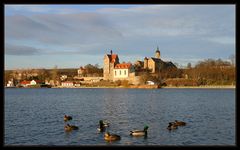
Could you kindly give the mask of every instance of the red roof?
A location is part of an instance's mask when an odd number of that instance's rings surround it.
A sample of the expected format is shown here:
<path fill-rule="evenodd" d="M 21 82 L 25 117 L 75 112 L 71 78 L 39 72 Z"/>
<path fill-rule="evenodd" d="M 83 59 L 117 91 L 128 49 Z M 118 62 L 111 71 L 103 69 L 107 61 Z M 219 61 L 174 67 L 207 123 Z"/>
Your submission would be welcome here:
<path fill-rule="evenodd" d="M 64 83 L 75 83 L 71 81 L 64 81 L 66 82 L 61 82 Z"/>
<path fill-rule="evenodd" d="M 42 81 L 40 80 L 33 80 L 37 83 L 42 83 Z M 31 81 L 30 80 L 30 82 L 31 82 Z"/>
<path fill-rule="evenodd" d="M 23 81 L 19 84 L 25 85 L 30 84 L 32 80 L 31 81 L 27 81 L 25 80 Z M 37 83 L 42 83 L 42 81 L 40 80 L 33 80 Z"/>
<path fill-rule="evenodd" d="M 111 57 L 111 62 L 115 62 L 115 59 L 119 56 L 116 54 L 112 54 Z"/>
<path fill-rule="evenodd" d="M 109 54 L 111 55 L 107 54 L 108 57 L 111 63 L 117 62 L 116 61 L 116 60 L 118 57 L 118 55 L 116 54 Z"/>
<path fill-rule="evenodd" d="M 115 69 L 126 69 L 130 68 L 132 64 L 130 63 L 124 63 L 120 64 L 117 64 L 115 67 Z"/>
<path fill-rule="evenodd" d="M 31 81 L 27 81 L 25 80 L 20 83 L 23 85 L 30 84 Z"/>

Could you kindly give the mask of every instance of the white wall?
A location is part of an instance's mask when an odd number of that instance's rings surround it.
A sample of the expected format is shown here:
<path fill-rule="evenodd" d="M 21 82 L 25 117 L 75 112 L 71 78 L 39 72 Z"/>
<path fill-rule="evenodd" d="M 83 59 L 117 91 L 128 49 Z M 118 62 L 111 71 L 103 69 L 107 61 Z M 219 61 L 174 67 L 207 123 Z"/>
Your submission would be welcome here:
<path fill-rule="evenodd" d="M 114 78 L 128 78 L 129 76 L 129 69 L 114 69 L 113 75 L 114 73 Z"/>

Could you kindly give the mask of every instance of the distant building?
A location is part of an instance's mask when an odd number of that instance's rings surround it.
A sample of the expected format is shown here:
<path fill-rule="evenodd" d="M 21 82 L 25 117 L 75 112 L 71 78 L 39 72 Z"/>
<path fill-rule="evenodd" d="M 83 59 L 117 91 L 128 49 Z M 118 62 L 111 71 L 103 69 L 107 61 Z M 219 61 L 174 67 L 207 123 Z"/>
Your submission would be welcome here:
<path fill-rule="evenodd" d="M 160 57 L 161 56 L 160 53 L 158 46 L 157 49 L 155 52 L 155 57 L 146 58 L 145 56 L 144 61 L 137 60 L 133 65 L 130 63 L 119 63 L 119 58 L 117 54 L 113 54 L 111 49 L 110 54 L 105 54 L 104 59 L 103 72 L 104 80 L 114 81 L 119 80 L 126 80 L 130 81 L 130 83 L 134 84 L 138 84 L 140 83 L 139 78 L 141 76 L 136 76 L 136 72 L 144 70 L 150 70 L 151 73 L 155 73 L 159 70 L 164 69 L 168 69 L 166 68 L 172 67 L 176 68 L 176 66 L 171 62 L 167 62 L 163 61 Z"/>
<path fill-rule="evenodd" d="M 114 76 L 113 71 L 114 71 L 114 67 L 118 64 L 119 64 L 119 59 L 117 54 L 113 54 L 112 51 L 112 49 L 110 53 L 111 54 L 106 54 L 104 57 L 104 61 L 103 72 L 104 80 L 113 80 Z"/>
<path fill-rule="evenodd" d="M 61 86 L 66 87 L 73 87 L 74 86 L 74 82 L 68 81 L 64 81 L 66 82 L 61 82 Z"/>
<path fill-rule="evenodd" d="M 114 82 L 116 80 L 121 80 L 126 79 L 124 80 L 129 80 L 130 74 L 133 73 L 134 73 L 135 69 L 134 71 L 134 66 L 130 63 L 124 63 L 120 64 L 116 64 L 113 70 L 114 72 L 113 78 Z"/>
<path fill-rule="evenodd" d="M 27 81 L 25 80 L 21 82 L 20 81 L 20 85 L 24 87 L 25 87 L 29 86 L 31 81 Z"/>
<path fill-rule="evenodd" d="M 14 79 L 10 80 L 9 80 L 7 84 L 7 87 L 14 87 L 15 86 L 13 80 Z"/>
<path fill-rule="evenodd" d="M 64 81 L 68 78 L 67 75 L 61 75 L 60 78 L 61 81 Z"/>
<path fill-rule="evenodd" d="M 42 84 L 42 81 L 40 80 L 32 80 L 31 82 L 30 80 L 30 85 L 33 85 Z"/>
<path fill-rule="evenodd" d="M 78 70 L 78 76 L 80 77 L 84 77 L 86 73 L 86 69 L 81 66 Z"/>
<path fill-rule="evenodd" d="M 38 85 L 44 83 L 40 80 L 33 80 L 29 81 L 25 80 L 21 82 L 20 81 L 20 85 L 24 87 L 30 86 L 33 85 Z"/>
<path fill-rule="evenodd" d="M 143 64 L 143 68 L 151 71 L 151 73 L 155 73 L 159 70 L 164 69 L 166 69 L 170 67 L 178 68 L 171 62 L 167 62 L 163 61 L 160 57 L 160 52 L 158 46 L 157 49 L 155 53 L 155 57 L 151 57 L 149 58 L 145 57 L 144 60 Z"/>

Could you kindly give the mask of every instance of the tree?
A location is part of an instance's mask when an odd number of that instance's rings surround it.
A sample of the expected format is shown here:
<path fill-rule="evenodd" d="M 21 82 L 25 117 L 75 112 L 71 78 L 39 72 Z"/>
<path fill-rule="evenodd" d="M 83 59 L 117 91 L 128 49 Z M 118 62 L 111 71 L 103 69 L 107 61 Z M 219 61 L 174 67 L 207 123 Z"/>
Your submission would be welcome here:
<path fill-rule="evenodd" d="M 51 72 L 51 79 L 53 80 L 55 85 L 56 85 L 59 80 L 59 74 L 58 70 L 57 65 L 55 65 Z"/>
<path fill-rule="evenodd" d="M 232 53 L 229 57 L 230 60 L 232 65 L 235 66 L 235 55 L 233 54 Z"/>
<path fill-rule="evenodd" d="M 94 64 L 96 65 L 94 66 L 90 64 L 88 64 L 85 66 L 84 67 L 86 70 L 86 74 L 92 76 L 96 75 L 101 76 L 102 76 L 103 72 L 103 69 L 97 68 L 100 66 L 98 64 Z"/>
<path fill-rule="evenodd" d="M 143 72 L 141 76 L 140 77 L 140 82 L 141 84 L 145 84 L 146 82 L 147 81 L 148 81 L 150 77 L 150 73 L 146 72 Z"/>
<path fill-rule="evenodd" d="M 190 61 L 187 65 L 187 68 L 190 69 L 192 68 L 191 65 Z"/>

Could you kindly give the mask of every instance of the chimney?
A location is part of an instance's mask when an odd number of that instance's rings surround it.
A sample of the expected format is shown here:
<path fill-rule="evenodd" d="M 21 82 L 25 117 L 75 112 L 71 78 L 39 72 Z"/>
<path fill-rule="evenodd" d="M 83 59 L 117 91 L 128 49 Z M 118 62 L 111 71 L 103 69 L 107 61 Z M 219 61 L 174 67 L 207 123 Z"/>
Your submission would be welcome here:
<path fill-rule="evenodd" d="M 110 52 L 112 56 L 112 49 Z"/>

